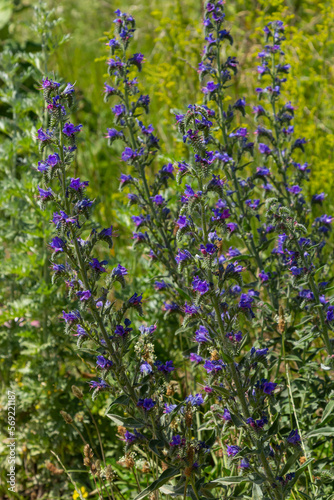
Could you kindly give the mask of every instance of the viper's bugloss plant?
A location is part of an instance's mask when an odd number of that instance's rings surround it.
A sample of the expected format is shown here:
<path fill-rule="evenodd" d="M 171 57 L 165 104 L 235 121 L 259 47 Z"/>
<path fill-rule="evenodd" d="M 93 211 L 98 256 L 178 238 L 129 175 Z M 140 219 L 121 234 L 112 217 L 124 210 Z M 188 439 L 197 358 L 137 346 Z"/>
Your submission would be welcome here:
<path fill-rule="evenodd" d="M 307 142 L 302 138 L 293 139 L 293 104 L 279 101 L 289 68 L 283 61 L 284 25 L 278 20 L 264 27 L 266 42 L 260 57 L 259 75 L 272 80 L 256 90 L 261 102 L 253 106 L 255 115 L 262 123 L 255 129 L 256 141 L 251 139 L 249 128 L 243 122 L 248 104 L 243 97 L 226 107 L 226 94 L 239 65 L 235 55 L 226 55 L 234 40 L 225 25 L 224 1 L 216 0 L 205 4 L 205 45 L 199 71 L 204 101 L 176 114 L 177 126 L 184 142 L 194 151 L 187 160 L 177 159 L 161 167 L 153 177 L 160 144 L 152 125 L 145 123 L 143 115 L 148 113 L 150 98 L 139 93 L 137 76 L 145 61 L 143 54 L 130 52 L 136 22 L 132 16 L 116 10 L 115 35 L 107 44 L 111 53 L 107 64 L 111 81 L 105 84 L 105 99 L 111 100 L 114 126 L 106 131 L 110 146 L 118 139 L 125 144 L 120 160 L 131 167 L 120 175 L 121 189 L 129 188 L 128 203 L 140 209 L 133 217 L 135 246 L 144 246 L 158 275 L 153 288 L 164 297 L 165 322 L 174 314 L 183 322 L 176 333 L 187 338 L 188 349 L 182 353 L 185 361 L 158 358 L 156 352 L 165 325 L 139 326 L 132 318 L 133 309 L 142 317 L 142 290 L 128 291 L 126 267 L 119 263 L 109 271 L 107 260 L 100 260 L 100 242 L 113 247 L 113 228 L 91 228 L 90 215 L 94 202 L 86 194 L 88 183 L 70 173 L 82 125 L 74 125 L 69 117 L 75 102 L 74 85 L 63 85 L 46 77 L 41 84 L 49 115 L 49 127 L 37 131 L 43 157 L 36 167 L 43 177 L 37 191 L 41 207 L 52 203 L 56 209 L 51 220 L 56 232 L 50 243 L 53 281 L 65 281 L 72 304 L 63 314 L 66 332 L 77 337 L 77 348 L 96 357 L 97 380 L 90 381 L 93 399 L 103 392 L 113 397 L 106 414 L 118 427 L 119 438 L 125 443 L 124 455 L 118 463 L 133 471 L 134 484 L 128 485 L 128 498 L 158 498 L 159 492 L 174 498 L 293 498 L 297 483 L 303 498 L 325 497 L 324 481 L 315 482 L 312 469 L 314 458 L 306 441 L 307 421 L 297 412 L 289 362 L 302 367 L 310 383 L 314 383 L 312 358 L 319 373 L 332 367 L 331 325 L 334 318 L 334 310 L 326 293 L 331 279 L 324 282 L 326 237 L 332 218 L 321 214 L 312 222 L 310 206 L 300 193 L 309 169 L 295 153 Z M 105 493 L 110 497 L 124 496 L 105 456 L 102 467 L 86 444 L 83 461 L 92 474 L 100 499 Z M 321 383 L 326 395 L 333 389 L 333 382 L 325 375 Z M 185 395 L 178 373 L 182 371 L 188 391 Z M 138 469 L 147 474 L 148 486 L 138 476 Z M 322 194 L 313 196 L 313 203 L 322 203 Z M 72 425 L 72 418 L 64 412 L 64 420 Z M 122 301 L 116 299 L 122 286 Z"/>

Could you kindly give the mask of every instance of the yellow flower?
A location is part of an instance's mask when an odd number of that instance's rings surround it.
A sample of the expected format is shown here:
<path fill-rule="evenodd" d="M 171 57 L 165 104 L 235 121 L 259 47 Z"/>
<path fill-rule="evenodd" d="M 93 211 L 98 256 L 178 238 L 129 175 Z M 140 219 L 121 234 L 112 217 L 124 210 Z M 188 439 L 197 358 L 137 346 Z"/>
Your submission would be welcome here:
<path fill-rule="evenodd" d="M 88 497 L 88 493 L 83 485 L 80 489 L 81 493 L 83 498 L 87 498 Z M 77 500 L 80 496 L 78 492 L 75 490 L 73 494 L 73 500 Z"/>

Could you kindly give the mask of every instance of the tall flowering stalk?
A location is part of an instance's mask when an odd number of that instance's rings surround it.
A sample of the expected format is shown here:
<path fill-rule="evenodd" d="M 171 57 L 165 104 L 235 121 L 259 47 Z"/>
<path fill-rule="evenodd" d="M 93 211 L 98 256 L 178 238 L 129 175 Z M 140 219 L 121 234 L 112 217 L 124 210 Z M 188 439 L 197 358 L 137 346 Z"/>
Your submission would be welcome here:
<path fill-rule="evenodd" d="M 297 206 L 295 219 L 290 214 L 292 201 L 285 164 L 287 153 L 280 142 L 281 126 L 276 124 L 277 133 L 273 149 L 264 143 L 258 146 L 266 164 L 245 180 L 238 175 L 251 169 L 254 147 L 246 127 L 234 126 L 235 111 L 245 112 L 245 99 L 239 99 L 233 106 L 225 107 L 223 94 L 238 63 L 233 56 L 222 61 L 222 44 L 232 41 L 230 33 L 224 29 L 223 1 L 207 2 L 205 18 L 206 45 L 199 69 L 205 98 L 203 105 L 190 105 L 185 113 L 176 115 L 179 132 L 195 152 L 192 160 L 178 162 L 176 179 L 179 185 L 186 182 L 179 194 L 177 215 L 173 217 L 167 205 L 167 196 L 161 190 L 174 175 L 174 165 L 164 165 L 151 184 L 147 173 L 157 152 L 158 142 L 151 126 L 145 126 L 141 120 L 142 110 L 148 111 L 149 98 L 138 94 L 136 78 L 129 79 L 132 67 L 140 71 L 144 59 L 142 54 L 126 55 L 135 27 L 133 16 L 117 11 L 116 36 L 108 42 L 112 54 L 108 63 L 114 86 L 105 83 L 106 98 L 118 98 L 112 109 L 117 128 L 108 129 L 108 141 L 121 140 L 126 145 L 121 158 L 133 167 L 138 178 L 122 173 L 121 186 L 134 186 L 136 193 L 129 193 L 129 202 L 140 207 L 144 213 L 132 218 L 138 228 L 147 227 L 147 232 L 136 232 L 135 239 L 149 246 L 151 258 L 163 265 L 169 273 L 169 282 L 156 281 L 155 288 L 173 299 L 165 303 L 166 317 L 173 312 L 183 319 L 178 333 L 187 334 L 191 348 L 182 354 L 192 366 L 190 374 L 195 389 L 185 399 L 173 375 L 183 369 L 171 360 L 159 360 L 156 353 L 156 326 L 133 325 L 129 317 L 132 308 L 142 317 L 142 295 L 126 296 L 125 280 L 128 272 L 120 263 L 108 273 L 108 261 L 99 260 L 98 243 L 113 245 L 113 226 L 101 230 L 93 229 L 88 221 L 94 202 L 87 197 L 88 182 L 69 175 L 76 149 L 76 139 L 82 127 L 68 121 L 75 99 L 75 87 L 44 78 L 42 88 L 49 117 L 49 128 L 37 130 L 43 156 L 37 167 L 43 179 L 37 190 L 41 208 L 52 202 L 56 208 L 52 220 L 56 234 L 50 243 L 53 281 L 65 281 L 73 305 L 62 313 L 67 332 L 78 337 L 77 347 L 96 357 L 97 380 L 89 382 L 94 396 L 105 393 L 112 397 L 106 414 L 118 428 L 118 434 L 126 447 L 119 463 L 132 470 L 134 479 L 130 494 L 139 500 L 158 491 L 179 498 L 216 498 L 248 495 L 279 499 L 289 498 L 296 483 L 309 495 L 309 487 L 302 474 L 308 469 L 312 490 L 316 493 L 310 466 L 312 459 L 297 461 L 305 450 L 294 405 L 294 419 L 280 418 L 279 405 L 283 399 L 279 375 L 280 361 L 275 350 L 277 340 L 264 341 L 263 330 L 281 332 L 283 355 L 288 327 L 282 304 L 291 309 L 296 303 L 289 291 L 301 285 L 296 280 L 282 286 L 275 295 L 275 287 L 285 276 L 286 268 L 298 267 L 301 257 L 308 263 L 309 253 L 286 249 L 287 241 L 312 249 L 312 244 L 300 241 L 301 224 L 295 220 L 303 215 Z M 84 461 L 93 476 L 100 497 L 121 495 L 103 451 L 103 466 L 94 460 L 92 451 L 85 446 Z M 262 199 L 249 197 L 258 191 L 257 183 L 270 176 L 266 163 L 270 156 L 277 163 L 277 200 L 269 201 L 267 225 L 261 223 L 265 216 L 263 209 L 269 189 L 265 179 Z M 282 24 L 276 23 L 267 28 L 278 45 L 281 41 Z M 325 325 L 329 329 L 331 308 L 325 301 L 323 312 Z M 124 287 L 121 306 L 114 300 L 115 288 Z M 271 241 L 267 235 L 284 227 L 284 233 Z M 137 475 L 139 469 L 148 474 L 148 487 Z M 269 118 L 276 122 L 278 115 L 276 103 Z M 271 139 L 271 135 L 258 128 L 257 135 Z M 307 275 L 310 285 L 316 286 L 311 270 Z M 331 345 L 321 331 L 327 348 Z M 71 418 L 65 413 L 64 418 L 71 424 Z M 314 326 L 314 315 L 308 320 Z"/>
<path fill-rule="evenodd" d="M 145 242 L 150 248 L 152 257 L 158 253 L 165 266 L 169 269 L 170 273 L 175 273 L 176 266 L 173 253 L 173 222 L 166 201 L 159 193 L 160 187 L 167 185 L 168 179 L 173 178 L 173 166 L 169 164 L 164 166 L 157 174 L 153 184 L 149 185 L 147 172 L 151 167 L 159 148 L 159 139 L 154 134 L 154 129 L 151 124 L 145 125 L 142 120 L 143 113 L 148 113 L 150 100 L 149 95 L 140 95 L 138 87 L 138 80 L 130 75 L 133 69 L 140 72 L 145 61 L 143 54 L 139 53 L 128 55 L 128 49 L 135 30 L 135 21 L 132 16 L 117 10 L 117 18 L 114 22 L 115 26 L 115 36 L 106 44 L 110 49 L 110 57 L 108 61 L 108 71 L 112 79 L 112 84 L 105 84 L 105 101 L 116 95 L 115 105 L 111 108 L 117 128 L 108 128 L 107 137 L 110 145 L 116 140 L 122 140 L 125 146 L 121 157 L 121 161 L 131 165 L 139 179 L 135 178 L 131 175 L 121 174 L 120 183 L 120 189 L 130 185 L 136 192 L 128 195 L 129 205 L 138 205 L 146 214 L 132 217 L 136 230 L 134 238 L 136 244 Z M 146 227 L 150 228 L 151 238 L 148 233 L 140 230 Z"/>
<path fill-rule="evenodd" d="M 282 455 L 276 456 L 272 448 L 266 448 L 257 434 L 253 435 L 253 429 L 263 429 L 269 420 L 264 408 L 267 404 L 266 397 L 272 396 L 277 384 L 263 378 L 255 381 L 262 362 L 266 365 L 268 349 L 254 347 L 240 360 L 241 350 L 247 342 L 247 337 L 239 329 L 240 324 L 247 328 L 256 329 L 257 321 L 254 312 L 260 293 L 244 283 L 242 277 L 247 268 L 237 262 L 253 257 L 262 270 L 262 262 L 251 235 L 245 231 L 245 226 L 250 231 L 247 209 L 252 216 L 257 214 L 259 200 L 248 200 L 245 205 L 240 189 L 247 186 L 246 180 L 241 184 L 236 175 L 237 170 L 245 168 L 249 163 L 248 154 L 253 152 L 254 144 L 247 139 L 248 131 L 244 128 L 232 129 L 234 110 L 245 111 L 245 102 L 242 98 L 224 112 L 223 105 L 223 91 L 237 65 L 235 58 L 230 57 L 223 63 L 220 58 L 221 44 L 227 40 L 232 41 L 228 31 L 221 29 L 224 19 L 223 2 L 209 2 L 205 22 L 208 42 L 200 68 L 201 78 L 209 74 L 215 78 L 204 85 L 205 102 L 203 106 L 190 106 L 186 114 L 176 116 L 183 137 L 195 150 L 194 163 L 179 162 L 177 179 L 181 181 L 185 176 L 189 182 L 181 196 L 181 207 L 176 221 L 176 241 L 179 246 L 173 256 L 179 268 L 172 275 L 174 284 L 182 295 L 178 297 L 175 289 L 163 281 L 156 282 L 156 289 L 168 291 L 176 299 L 171 303 L 165 303 L 166 312 L 178 312 L 184 317 L 181 331 L 194 331 L 193 341 L 199 346 L 190 353 L 190 360 L 198 366 L 202 364 L 208 376 L 204 389 L 207 394 L 218 394 L 226 406 L 221 418 L 243 428 L 244 433 L 243 440 L 258 450 L 256 458 L 251 465 L 247 453 L 240 465 L 246 469 L 250 467 L 262 475 L 276 498 L 281 498 L 282 493 L 289 491 L 295 482 L 294 475 L 285 478 L 273 474 L 274 467 L 270 462 L 271 455 L 278 468 Z M 121 174 L 121 185 L 132 184 L 139 194 L 128 194 L 131 203 L 139 203 L 147 215 L 134 216 L 132 220 L 140 226 L 150 219 L 149 232 L 154 235 L 154 223 L 148 213 L 148 204 L 140 203 L 142 187 L 149 184 L 145 172 L 141 172 L 141 183 L 133 179 L 131 175 Z M 119 17 L 115 21 L 120 39 L 114 38 L 107 44 L 119 50 L 129 42 L 128 25 L 134 30 L 134 22 L 131 16 L 117 12 Z M 236 236 L 242 239 L 251 255 L 244 256 L 238 249 L 231 246 L 225 257 L 221 252 L 223 240 Z M 125 126 L 131 132 L 129 122 L 134 121 L 133 113 L 123 104 L 124 119 L 119 121 L 122 130 L 109 129 L 109 134 L 128 142 L 123 132 Z M 116 84 L 120 82 L 120 68 L 128 68 L 132 57 L 126 60 L 124 50 L 122 66 L 113 59 L 109 61 Z M 210 100 L 216 101 L 219 111 L 217 120 L 223 139 L 222 144 L 211 132 L 216 115 L 215 111 L 207 106 Z M 126 92 L 105 84 L 108 96 L 117 95 L 126 103 Z M 226 455 L 243 457 L 241 447 L 229 444 Z M 205 418 L 213 418 L 218 426 L 215 411 L 222 412 L 215 404 Z M 148 232 L 134 237 L 151 245 Z M 154 259 L 164 263 L 164 259 L 151 247 L 150 252 Z M 163 194 L 155 194 L 155 202 L 164 206 L 165 200 Z M 221 178 L 218 173 L 222 165 L 228 175 L 228 180 Z M 126 147 L 122 157 L 131 164 L 130 153 Z M 262 283 L 266 281 L 266 272 L 261 270 L 260 277 Z M 291 435 L 296 436 L 295 445 L 301 440 L 298 434 L 291 430 Z M 256 267 L 249 267 L 256 279 Z M 259 179 L 266 174 L 265 170 L 258 173 Z M 258 400 L 252 410 L 252 397 Z M 179 300 L 184 296 L 188 297 L 185 302 Z M 143 147 L 140 156 L 145 156 Z M 173 166 L 167 166 L 171 173 Z M 119 112 L 114 106 L 113 113 Z M 257 398 L 261 391 L 264 396 Z M 210 145 L 216 149 L 209 150 Z M 219 199 L 214 201 L 218 193 Z"/>

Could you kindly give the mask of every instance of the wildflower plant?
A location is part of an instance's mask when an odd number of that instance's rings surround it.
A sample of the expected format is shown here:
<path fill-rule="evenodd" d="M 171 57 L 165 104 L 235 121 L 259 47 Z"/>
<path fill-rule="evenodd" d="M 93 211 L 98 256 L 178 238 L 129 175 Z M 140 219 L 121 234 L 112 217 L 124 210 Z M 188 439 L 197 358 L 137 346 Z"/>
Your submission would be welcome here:
<path fill-rule="evenodd" d="M 164 269 L 164 278 L 155 280 L 155 290 L 165 297 L 166 322 L 172 313 L 183 321 L 177 333 L 188 338 L 189 349 L 183 353 L 194 390 L 185 393 L 177 379 L 178 361 L 157 358 L 160 325 L 137 327 L 130 312 L 143 316 L 142 293 L 127 293 L 128 269 L 119 263 L 109 272 L 107 260 L 99 260 L 99 243 L 113 247 L 113 226 L 100 230 L 91 227 L 90 214 L 94 201 L 86 197 L 88 182 L 71 176 L 70 172 L 82 126 L 69 121 L 75 102 L 75 87 L 44 78 L 42 88 L 49 113 L 49 128 L 37 130 L 40 149 L 46 153 L 37 168 L 43 179 L 37 190 L 41 207 L 53 203 L 55 235 L 50 243 L 53 279 L 65 281 L 73 306 L 63 312 L 66 332 L 78 337 L 77 347 L 95 355 L 98 379 L 90 382 L 93 399 L 103 392 L 113 397 L 106 414 L 118 428 L 119 438 L 125 443 L 124 456 L 117 462 L 133 472 L 135 481 L 132 496 L 139 500 L 158 491 L 175 498 L 289 498 L 297 483 L 305 498 L 324 497 L 323 482 L 314 483 L 311 457 L 303 436 L 292 393 L 286 342 L 295 342 L 297 353 L 309 347 L 312 356 L 327 363 L 322 365 L 327 371 L 332 361 L 331 323 L 334 318 L 330 299 L 324 294 L 329 283 L 319 282 L 325 257 L 323 251 L 332 218 L 322 214 L 310 224 L 311 208 L 300 194 L 309 169 L 294 154 L 307 142 L 302 138 L 293 139 L 293 105 L 279 101 L 289 68 L 283 61 L 284 25 L 278 20 L 265 27 L 266 44 L 260 57 L 259 75 L 271 79 L 268 86 L 256 90 L 261 102 L 253 110 L 260 123 L 255 130 L 256 142 L 251 140 L 248 127 L 243 124 L 247 103 L 243 97 L 226 107 L 226 94 L 239 65 L 235 56 L 223 56 L 234 40 L 225 26 L 224 1 L 216 0 L 205 3 L 205 47 L 199 69 L 204 103 L 189 105 L 186 111 L 175 114 L 179 133 L 193 152 L 190 160 L 167 163 L 151 178 L 160 144 L 152 126 L 144 123 L 143 115 L 149 113 L 149 96 L 140 94 L 133 70 L 139 73 L 145 61 L 143 54 L 129 52 L 136 27 L 134 17 L 116 10 L 115 36 L 109 40 L 110 58 L 107 63 L 111 81 L 105 84 L 105 100 L 112 99 L 113 126 L 106 133 L 110 146 L 118 139 L 125 145 L 120 159 L 131 168 L 120 176 L 121 189 L 129 188 L 128 205 L 139 207 L 140 213 L 132 216 L 135 246 L 145 246 L 159 276 Z M 105 458 L 102 468 L 87 444 L 83 461 L 90 471 L 101 496 L 104 488 L 114 499 L 121 492 Z M 138 477 L 138 469 L 148 474 L 148 486 L 144 486 Z M 123 288 L 122 301 L 113 300 L 118 286 Z M 288 404 L 292 409 L 288 419 L 281 408 Z M 321 203 L 323 195 L 315 195 L 312 203 Z M 168 202 L 172 192 L 177 202 Z M 267 97 L 269 109 L 261 104 Z M 284 376 L 279 373 L 283 362 Z M 323 346 L 327 357 L 323 361 Z"/>

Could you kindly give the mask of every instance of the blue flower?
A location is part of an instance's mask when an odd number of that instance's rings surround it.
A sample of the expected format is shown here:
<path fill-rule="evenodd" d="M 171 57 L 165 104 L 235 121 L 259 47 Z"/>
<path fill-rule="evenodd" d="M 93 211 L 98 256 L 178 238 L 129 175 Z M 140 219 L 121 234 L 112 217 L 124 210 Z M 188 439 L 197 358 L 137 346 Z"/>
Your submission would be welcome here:
<path fill-rule="evenodd" d="M 199 393 L 198 392 L 195 396 L 191 395 L 188 396 L 185 400 L 185 402 L 189 402 L 192 406 L 198 406 L 204 403 L 204 400 L 201 394 Z"/>
<path fill-rule="evenodd" d="M 143 398 L 139 399 L 137 405 L 138 407 L 142 407 L 145 411 L 149 411 L 154 408 L 154 407 L 156 404 L 157 403 L 150 398 L 146 398 L 142 399 Z"/>

